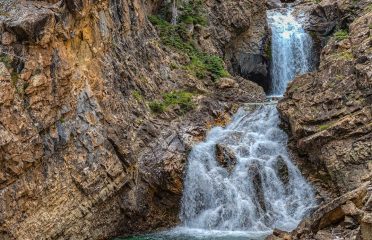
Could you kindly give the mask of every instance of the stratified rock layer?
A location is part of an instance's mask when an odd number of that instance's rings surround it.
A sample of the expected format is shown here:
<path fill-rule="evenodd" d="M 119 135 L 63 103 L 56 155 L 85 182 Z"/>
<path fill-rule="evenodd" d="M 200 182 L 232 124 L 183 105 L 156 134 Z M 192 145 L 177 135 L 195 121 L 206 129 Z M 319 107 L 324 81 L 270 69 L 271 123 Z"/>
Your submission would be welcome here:
<path fill-rule="evenodd" d="M 264 100 L 264 92 L 259 86 L 241 78 L 224 79 L 229 85 L 219 84 L 208 78 L 199 80 L 183 68 L 172 67 L 190 61 L 187 57 L 161 45 L 155 29 L 147 20 L 147 16 L 157 9 L 162 1 L 118 0 L 80 1 L 12 1 L 0 2 L 0 21 L 1 37 L 0 84 L 0 239 L 102 239 L 119 234 L 152 230 L 177 224 L 179 203 L 182 191 L 183 169 L 188 151 L 195 142 L 203 138 L 205 131 L 214 124 L 228 121 L 229 115 L 235 111 L 241 102 Z M 185 113 L 175 106 L 160 114 L 151 111 L 147 104 L 166 93 L 180 90 L 192 92 L 193 111 Z M 240 28 L 248 31 L 251 5 L 247 5 L 244 11 L 235 13 L 235 22 L 249 21 Z M 231 40 L 226 38 L 224 45 Z"/>
<path fill-rule="evenodd" d="M 339 15 L 337 26 L 342 27 L 342 21 L 350 17 L 351 8 L 347 11 L 346 6 L 353 6 L 357 15 L 342 33 L 329 38 L 320 57 L 320 66 L 318 71 L 297 77 L 289 86 L 283 100 L 279 102 L 278 107 L 286 128 L 291 135 L 290 146 L 297 154 L 299 166 L 318 191 L 321 204 L 319 208 L 310 218 L 305 220 L 293 234 L 294 239 L 326 239 L 340 237 L 347 239 L 352 239 L 357 236 L 367 240 L 371 236 L 365 237 L 371 226 L 369 218 L 371 211 L 371 195 L 372 187 L 370 183 L 372 175 L 372 50 L 371 34 L 372 13 L 370 8 L 365 7 L 361 9 L 356 6 L 366 6 L 366 1 L 323 1 L 322 8 L 335 7 Z M 335 24 L 333 19 L 330 23 L 334 28 Z"/>

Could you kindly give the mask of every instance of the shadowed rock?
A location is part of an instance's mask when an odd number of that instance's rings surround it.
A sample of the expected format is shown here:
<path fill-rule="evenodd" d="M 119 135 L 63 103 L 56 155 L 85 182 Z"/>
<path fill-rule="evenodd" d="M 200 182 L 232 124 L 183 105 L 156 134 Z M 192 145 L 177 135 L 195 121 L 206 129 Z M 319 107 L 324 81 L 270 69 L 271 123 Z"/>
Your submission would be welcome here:
<path fill-rule="evenodd" d="M 235 166 L 237 162 L 237 158 L 236 158 L 234 150 L 227 146 L 223 144 L 217 144 L 216 147 L 216 156 L 217 160 L 221 166 L 227 169 L 229 173 L 231 173 Z"/>

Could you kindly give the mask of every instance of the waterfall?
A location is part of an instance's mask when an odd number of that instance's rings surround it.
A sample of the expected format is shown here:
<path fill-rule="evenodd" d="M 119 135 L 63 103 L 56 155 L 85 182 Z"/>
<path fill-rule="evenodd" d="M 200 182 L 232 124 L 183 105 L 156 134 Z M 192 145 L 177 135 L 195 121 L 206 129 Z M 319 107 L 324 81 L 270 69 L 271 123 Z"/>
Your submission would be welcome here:
<path fill-rule="evenodd" d="M 250 238 L 261 234 L 266 234 L 274 228 L 290 231 L 294 229 L 304 217 L 316 204 L 314 195 L 311 187 L 305 180 L 297 168 L 291 161 L 287 148 L 287 135 L 279 127 L 280 120 L 275 105 L 262 105 L 251 111 L 240 109 L 233 119 L 230 125 L 224 128 L 218 127 L 212 129 L 207 136 L 206 141 L 194 146 L 189 156 L 187 169 L 185 177 L 181 211 L 180 216 L 185 229 L 192 229 L 206 233 L 247 233 Z M 306 34 L 301 25 L 291 14 L 291 10 L 283 9 L 268 11 L 268 18 L 272 33 L 272 75 L 273 81 L 271 95 L 282 95 L 289 81 L 297 75 L 311 70 L 311 38 Z"/>
<path fill-rule="evenodd" d="M 188 240 L 192 239 L 245 240 L 251 239 L 262 240 L 276 228 L 283 230 L 290 231 L 297 227 L 299 223 L 316 205 L 315 197 L 312 188 L 305 180 L 298 169 L 292 162 L 287 149 L 287 134 L 279 128 L 280 120 L 275 104 L 271 103 L 254 106 L 250 105 L 239 109 L 228 126 L 224 128 L 216 127 L 210 130 L 205 141 L 194 146 L 189 155 L 184 182 L 184 189 L 180 217 L 182 225 L 174 229 L 143 238 L 160 240 L 169 239 Z M 293 16 L 291 9 L 276 9 L 268 12 L 268 19 L 272 32 L 272 86 L 270 96 L 281 96 L 284 92 L 288 82 L 292 80 L 295 76 L 312 70 L 311 55 L 312 42 L 310 37 L 306 34 L 298 20 Z"/>
<path fill-rule="evenodd" d="M 268 21 L 272 34 L 272 41 L 271 50 L 272 54 L 271 71 L 272 84 L 270 94 L 276 96 L 280 96 L 285 92 L 288 82 L 294 79 L 295 76 L 301 74 L 311 71 L 313 69 L 312 52 L 312 40 L 310 35 L 306 33 L 301 24 L 292 14 L 292 9 L 275 9 L 268 12 Z"/>
<path fill-rule="evenodd" d="M 251 113 L 241 109 L 235 116 L 231 124 L 225 128 L 217 127 L 211 130 L 207 137 L 206 141 L 195 146 L 190 153 L 182 203 L 181 219 L 187 227 L 230 231 L 269 231 L 274 228 L 290 231 L 294 229 L 304 216 L 315 204 L 312 189 L 292 162 L 287 151 L 287 136 L 279 127 L 280 120 L 275 106 L 271 105 L 260 107 Z M 236 158 L 236 164 L 231 172 L 216 160 L 216 147 L 219 144 L 230 150 Z"/>

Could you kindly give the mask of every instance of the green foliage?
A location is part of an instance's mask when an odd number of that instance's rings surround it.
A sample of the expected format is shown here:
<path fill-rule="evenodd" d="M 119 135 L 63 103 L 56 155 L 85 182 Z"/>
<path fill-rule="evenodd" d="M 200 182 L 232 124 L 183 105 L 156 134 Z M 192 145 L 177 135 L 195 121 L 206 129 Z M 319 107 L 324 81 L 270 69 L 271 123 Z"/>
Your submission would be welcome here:
<path fill-rule="evenodd" d="M 152 101 L 154 102 L 150 102 L 149 105 L 150 108 L 152 112 L 157 113 L 161 113 L 165 111 L 165 107 L 163 103 L 158 101 Z"/>
<path fill-rule="evenodd" d="M 173 92 L 166 93 L 162 95 L 162 101 L 153 101 L 149 103 L 149 106 L 151 110 L 155 113 L 161 113 L 165 111 L 170 107 L 175 106 L 179 106 L 182 114 L 183 113 L 184 113 L 192 109 L 193 109 L 192 97 L 193 95 L 192 93 L 184 91 L 171 91 Z"/>
<path fill-rule="evenodd" d="M 199 78 L 203 78 L 210 76 L 214 80 L 224 77 L 229 76 L 228 72 L 225 70 L 223 61 L 220 57 L 200 51 L 195 45 L 188 35 L 187 30 L 187 24 L 198 24 L 205 25 L 206 21 L 203 17 L 203 0 L 193 0 L 181 6 L 181 13 L 179 18 L 179 22 L 177 25 L 173 25 L 160 16 L 149 16 L 149 20 L 158 29 L 160 38 L 163 44 L 176 50 L 181 53 L 185 54 L 190 58 L 190 62 L 184 68 L 188 70 L 195 76 Z"/>
<path fill-rule="evenodd" d="M 372 3 L 370 4 L 366 7 L 366 12 L 371 12 L 372 10 Z"/>
<path fill-rule="evenodd" d="M 7 68 L 11 68 L 11 64 L 12 62 L 11 58 L 7 55 L 5 54 L 1 54 L 0 57 L 0 62 L 3 62 Z"/>
<path fill-rule="evenodd" d="M 339 60 L 350 61 L 354 60 L 354 57 L 351 51 L 342 51 L 344 52 L 339 52 L 333 55 L 333 57 L 335 60 Z"/>
<path fill-rule="evenodd" d="M 16 86 L 19 78 L 19 74 L 15 71 L 12 71 L 11 74 L 11 80 L 14 86 Z"/>
<path fill-rule="evenodd" d="M 349 37 L 349 34 L 347 30 L 340 30 L 336 32 L 335 33 L 334 35 L 336 40 L 339 41 L 346 39 Z"/>
<path fill-rule="evenodd" d="M 326 130 L 331 126 L 328 124 L 324 124 L 326 125 L 321 125 L 319 126 L 319 130 L 322 131 Z"/>
<path fill-rule="evenodd" d="M 181 4 L 180 9 L 181 13 L 178 19 L 180 23 L 191 24 L 199 24 L 203 26 L 207 26 L 207 21 L 205 17 L 205 14 L 203 6 L 203 1 L 201 0 L 190 0 L 192 1 L 185 2 Z"/>
<path fill-rule="evenodd" d="M 142 94 L 138 91 L 136 90 L 135 89 L 132 93 L 132 95 L 137 101 L 141 101 L 143 98 Z"/>
<path fill-rule="evenodd" d="M 267 58 L 270 59 L 272 58 L 272 53 L 271 44 L 272 43 L 268 42 L 264 45 L 264 53 Z"/>

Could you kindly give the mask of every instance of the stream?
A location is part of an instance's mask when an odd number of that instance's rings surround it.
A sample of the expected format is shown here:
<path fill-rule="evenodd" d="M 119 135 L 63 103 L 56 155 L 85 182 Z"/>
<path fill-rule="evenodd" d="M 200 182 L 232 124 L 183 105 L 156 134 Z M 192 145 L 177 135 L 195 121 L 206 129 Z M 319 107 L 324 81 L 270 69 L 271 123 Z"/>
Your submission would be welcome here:
<path fill-rule="evenodd" d="M 224 128 L 216 127 L 209 132 L 205 141 L 194 146 L 188 158 L 188 165 L 186 170 L 180 217 L 182 225 L 167 231 L 139 237 L 124 238 L 135 240 L 154 240 L 219 239 L 223 240 L 254 239 L 264 239 L 275 228 L 288 231 L 295 229 L 299 223 L 316 205 L 314 194 L 311 186 L 307 183 L 291 160 L 287 148 L 287 134 L 279 128 L 280 120 L 275 104 L 266 104 L 253 107 L 242 107 L 234 116 L 231 123 Z M 267 12 L 267 17 L 272 33 L 272 84 L 269 96 L 279 97 L 283 95 L 288 83 L 297 75 L 311 71 L 313 67 L 311 62 L 312 50 L 312 38 L 304 31 L 300 22 L 293 16 L 290 9 L 276 9 Z M 217 146 L 221 146 L 233 156 L 231 161 L 226 166 L 222 166 L 216 156 Z"/>

